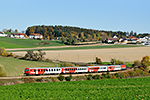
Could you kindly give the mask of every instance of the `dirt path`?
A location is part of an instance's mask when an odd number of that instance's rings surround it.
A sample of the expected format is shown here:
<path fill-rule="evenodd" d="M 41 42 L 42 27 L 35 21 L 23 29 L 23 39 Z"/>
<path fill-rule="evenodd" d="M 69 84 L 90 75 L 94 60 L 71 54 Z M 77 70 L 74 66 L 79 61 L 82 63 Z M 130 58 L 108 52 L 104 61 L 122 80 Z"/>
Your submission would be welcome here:
<path fill-rule="evenodd" d="M 62 61 L 79 62 L 91 62 L 95 61 L 95 57 L 97 56 L 100 57 L 103 62 L 107 62 L 110 61 L 110 58 L 114 58 L 119 59 L 123 61 L 128 61 L 141 60 L 143 56 L 147 55 L 150 56 L 150 47 L 148 46 L 146 47 L 138 47 L 122 48 L 116 48 L 100 49 L 95 49 L 79 50 L 57 50 L 45 51 L 46 53 L 45 58 L 54 59 L 58 59 Z M 12 52 L 15 53 L 17 55 L 25 56 L 23 55 L 27 52 Z"/>

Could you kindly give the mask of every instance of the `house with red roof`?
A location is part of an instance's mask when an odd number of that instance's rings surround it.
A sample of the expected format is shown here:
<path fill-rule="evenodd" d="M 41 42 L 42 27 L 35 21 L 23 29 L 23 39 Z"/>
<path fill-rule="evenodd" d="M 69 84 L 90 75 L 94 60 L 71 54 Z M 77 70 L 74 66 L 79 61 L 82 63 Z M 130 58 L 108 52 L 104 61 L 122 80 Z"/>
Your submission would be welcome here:
<path fill-rule="evenodd" d="M 35 33 L 33 33 L 29 35 L 29 38 L 34 39 L 38 39 L 38 38 L 42 39 L 43 37 L 43 35 Z"/>
<path fill-rule="evenodd" d="M 16 34 L 14 33 L 10 35 L 10 37 L 19 38 L 23 38 L 27 37 L 27 35 L 23 33 L 18 33 Z"/>
<path fill-rule="evenodd" d="M 135 43 L 140 42 L 142 41 L 134 36 L 129 36 L 128 39 L 128 43 Z"/>

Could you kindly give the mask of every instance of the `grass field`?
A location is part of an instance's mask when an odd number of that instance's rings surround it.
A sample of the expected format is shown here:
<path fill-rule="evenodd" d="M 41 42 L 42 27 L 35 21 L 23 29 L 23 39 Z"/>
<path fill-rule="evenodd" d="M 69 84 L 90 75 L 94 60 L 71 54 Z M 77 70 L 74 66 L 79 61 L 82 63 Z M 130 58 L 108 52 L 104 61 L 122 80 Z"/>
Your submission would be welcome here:
<path fill-rule="evenodd" d="M 3 99 L 10 100 L 8 99 L 20 100 L 24 99 L 25 100 L 48 100 L 52 99 L 59 100 L 83 100 L 87 99 L 92 100 L 135 100 L 149 100 L 150 98 L 150 77 L 145 77 L 147 78 L 143 78 L 123 79 L 108 79 L 100 80 L 84 81 L 80 81 L 62 82 L 42 83 L 33 83 L 23 84 L 8 86 L 0 86 L 0 95 L 1 99 Z"/>
<path fill-rule="evenodd" d="M 21 60 L 13 58 L 8 58 L 0 57 L 0 66 L 2 66 L 7 74 L 7 76 L 20 76 L 24 75 L 24 69 L 27 67 L 54 67 L 57 65 L 54 63 L 43 62 L 31 61 Z"/>
<path fill-rule="evenodd" d="M 38 40 L 28 39 L 24 39 L 12 38 L 4 37 L 0 37 L 0 47 L 11 48 L 27 48 L 40 47 L 55 46 L 61 46 L 65 45 L 60 42 L 62 41 L 44 41 Z M 41 42 L 46 42 L 51 44 L 45 45 L 36 45 L 36 43 L 40 43 Z"/>

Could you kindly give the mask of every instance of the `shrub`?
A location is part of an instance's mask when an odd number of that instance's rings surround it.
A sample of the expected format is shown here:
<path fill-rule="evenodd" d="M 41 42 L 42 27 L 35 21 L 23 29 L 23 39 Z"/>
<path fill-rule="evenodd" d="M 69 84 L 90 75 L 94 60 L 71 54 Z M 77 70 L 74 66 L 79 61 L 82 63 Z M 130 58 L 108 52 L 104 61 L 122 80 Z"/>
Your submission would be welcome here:
<path fill-rule="evenodd" d="M 116 77 L 113 73 L 111 76 L 111 79 L 116 79 Z"/>
<path fill-rule="evenodd" d="M 120 79 L 124 78 L 124 76 L 122 72 L 120 72 L 119 71 L 118 76 Z"/>
<path fill-rule="evenodd" d="M 133 66 L 133 67 L 137 66 L 137 67 L 141 66 L 141 62 L 139 60 L 135 60 Z"/>
<path fill-rule="evenodd" d="M 115 59 L 111 58 L 111 64 L 115 64 L 116 65 L 120 64 L 124 64 L 124 62 L 116 59 L 114 58 Z"/>
<path fill-rule="evenodd" d="M 60 67 L 65 67 L 76 66 L 74 64 L 65 62 L 66 63 L 62 63 L 61 62 Z"/>
<path fill-rule="evenodd" d="M 60 77 L 56 77 L 61 81 L 65 80 L 64 79 L 64 76 L 60 75 L 58 76 Z"/>
<path fill-rule="evenodd" d="M 90 73 L 87 78 L 87 80 L 91 80 L 92 76 Z"/>
<path fill-rule="evenodd" d="M 68 76 L 64 78 L 67 80 L 65 81 L 70 81 L 72 79 L 70 78 L 72 77 Z"/>
<path fill-rule="evenodd" d="M 7 76 L 5 71 L 3 70 L 1 66 L 0 67 L 0 77 L 4 77 Z"/>
<path fill-rule="evenodd" d="M 30 78 L 29 77 L 25 78 L 22 78 L 22 80 L 26 83 L 35 83 L 35 79 L 34 78 Z"/>
<path fill-rule="evenodd" d="M 53 77 L 49 78 L 53 81 L 51 82 L 56 82 L 57 80 L 57 78 Z"/>
<path fill-rule="evenodd" d="M 117 73 L 113 74 L 118 78 L 119 78 L 119 74 Z"/>
<path fill-rule="evenodd" d="M 7 57 L 8 55 L 8 51 L 7 53 L 4 47 L 1 47 L 0 51 L 0 55 L 4 57 Z"/>
<path fill-rule="evenodd" d="M 144 69 L 145 71 L 149 65 L 150 61 L 148 60 L 150 59 L 149 56 L 144 56 L 141 61 L 141 64 Z"/>
<path fill-rule="evenodd" d="M 102 73 L 102 77 L 100 78 L 104 79 L 107 78 L 106 74 L 104 73 Z"/>
<path fill-rule="evenodd" d="M 100 79 L 100 76 L 98 75 L 94 75 L 92 78 L 96 80 L 96 79 Z"/>
<path fill-rule="evenodd" d="M 131 78 L 132 77 L 134 76 L 134 72 L 132 71 L 128 71 L 128 72 Z"/>
<path fill-rule="evenodd" d="M 36 79 L 36 81 L 41 82 L 42 82 L 43 78 L 40 78 Z"/>
<path fill-rule="evenodd" d="M 98 57 L 96 57 L 96 64 L 102 64 L 102 62 L 100 58 Z"/>

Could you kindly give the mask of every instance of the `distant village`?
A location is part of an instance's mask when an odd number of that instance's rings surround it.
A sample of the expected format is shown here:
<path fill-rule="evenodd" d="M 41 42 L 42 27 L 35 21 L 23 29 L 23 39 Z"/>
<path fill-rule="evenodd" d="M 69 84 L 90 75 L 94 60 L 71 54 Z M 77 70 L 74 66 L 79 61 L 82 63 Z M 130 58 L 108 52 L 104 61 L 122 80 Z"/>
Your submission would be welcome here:
<path fill-rule="evenodd" d="M 126 38 L 118 38 L 116 35 L 110 38 L 107 38 L 105 43 L 112 44 L 137 44 L 146 45 L 150 45 L 150 36 L 146 36 L 142 38 L 139 38 L 134 36 L 130 36 Z M 0 36 L 3 37 L 17 38 L 24 39 L 38 39 L 42 40 L 43 39 L 43 35 L 35 33 L 33 33 L 28 36 L 24 33 L 14 33 L 10 35 L 5 34 L 4 32 L 0 31 Z M 57 37 L 57 40 L 61 39 L 61 37 Z"/>

